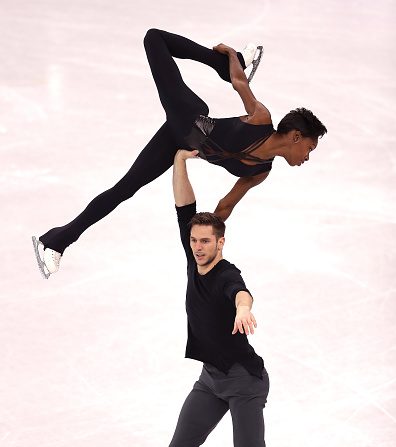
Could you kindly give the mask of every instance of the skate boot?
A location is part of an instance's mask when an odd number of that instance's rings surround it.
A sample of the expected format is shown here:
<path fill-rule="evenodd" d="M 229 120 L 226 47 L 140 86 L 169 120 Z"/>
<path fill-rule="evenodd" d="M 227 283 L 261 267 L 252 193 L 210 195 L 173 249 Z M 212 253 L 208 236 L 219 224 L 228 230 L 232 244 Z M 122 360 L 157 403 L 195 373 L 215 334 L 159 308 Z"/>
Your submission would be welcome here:
<path fill-rule="evenodd" d="M 244 60 L 246 68 L 252 65 L 252 69 L 248 77 L 248 83 L 250 83 L 253 78 L 256 71 L 261 60 L 262 55 L 263 51 L 263 46 L 258 46 L 252 43 L 248 43 L 245 48 L 241 52 L 242 56 Z"/>
<path fill-rule="evenodd" d="M 42 275 L 47 280 L 51 274 L 56 273 L 59 269 L 60 259 L 62 255 L 54 250 L 48 248 L 44 249 L 43 243 L 34 236 L 33 235 L 32 240 L 38 266 Z"/>

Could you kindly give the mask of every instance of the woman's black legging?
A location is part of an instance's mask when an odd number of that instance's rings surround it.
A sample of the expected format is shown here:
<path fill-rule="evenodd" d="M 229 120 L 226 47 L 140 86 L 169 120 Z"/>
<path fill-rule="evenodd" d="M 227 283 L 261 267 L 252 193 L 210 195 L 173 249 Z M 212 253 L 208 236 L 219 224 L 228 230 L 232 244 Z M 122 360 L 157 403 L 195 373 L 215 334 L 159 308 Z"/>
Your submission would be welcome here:
<path fill-rule="evenodd" d="M 173 58 L 190 59 L 200 62 L 213 68 L 224 81 L 230 82 L 228 56 L 204 47 L 184 37 L 164 31 L 150 28 L 144 39 L 144 45 L 152 73 L 162 105 L 166 113 L 166 121 L 146 146 L 141 152 L 132 166 L 123 178 L 110 189 L 102 193 L 92 200 L 82 213 L 69 223 L 61 227 L 53 228 L 39 238 L 44 246 L 62 253 L 71 243 L 75 242 L 86 229 L 110 213 L 122 202 L 133 196 L 140 188 L 156 179 L 171 167 L 173 163 L 174 156 L 178 148 L 186 147 L 183 137 L 188 134 L 195 119 L 199 114 L 208 115 L 209 111 L 208 106 L 184 83 L 179 70 Z M 241 64 L 245 69 L 242 56 L 238 53 Z"/>

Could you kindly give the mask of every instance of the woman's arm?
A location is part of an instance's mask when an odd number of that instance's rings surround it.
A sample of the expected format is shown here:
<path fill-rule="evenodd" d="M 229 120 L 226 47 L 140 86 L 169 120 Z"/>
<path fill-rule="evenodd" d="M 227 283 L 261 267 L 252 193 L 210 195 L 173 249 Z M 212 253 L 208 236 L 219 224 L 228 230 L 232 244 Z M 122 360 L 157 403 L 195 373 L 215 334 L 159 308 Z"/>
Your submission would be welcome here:
<path fill-rule="evenodd" d="M 225 197 L 220 200 L 214 212 L 217 216 L 221 217 L 225 221 L 229 217 L 235 206 L 242 198 L 252 187 L 256 186 L 261 183 L 266 179 L 270 172 L 266 172 L 255 176 L 245 177 L 239 178 L 233 187 L 230 191 Z"/>
<path fill-rule="evenodd" d="M 229 63 L 230 76 L 233 87 L 237 92 L 241 98 L 247 113 L 255 123 L 260 124 L 271 123 L 271 118 L 268 109 L 256 99 L 250 88 L 248 81 L 234 49 L 224 44 L 220 44 L 212 48 L 216 51 L 228 55 Z"/>

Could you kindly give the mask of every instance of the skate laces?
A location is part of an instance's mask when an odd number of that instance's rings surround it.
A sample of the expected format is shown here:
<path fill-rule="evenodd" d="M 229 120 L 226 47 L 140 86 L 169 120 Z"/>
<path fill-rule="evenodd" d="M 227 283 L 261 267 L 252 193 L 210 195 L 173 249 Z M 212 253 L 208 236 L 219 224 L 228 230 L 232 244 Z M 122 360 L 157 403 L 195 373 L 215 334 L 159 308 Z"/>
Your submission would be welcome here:
<path fill-rule="evenodd" d="M 61 254 L 51 249 L 51 256 L 54 263 L 57 267 L 59 266 L 60 262 Z"/>

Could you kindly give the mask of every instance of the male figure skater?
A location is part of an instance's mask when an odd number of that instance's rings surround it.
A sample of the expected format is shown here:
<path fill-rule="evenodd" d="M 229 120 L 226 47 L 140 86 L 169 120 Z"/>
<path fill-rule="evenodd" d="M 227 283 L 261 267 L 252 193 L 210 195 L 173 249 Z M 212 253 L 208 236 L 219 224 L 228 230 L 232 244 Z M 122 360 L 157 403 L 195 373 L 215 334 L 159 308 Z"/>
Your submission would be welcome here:
<path fill-rule="evenodd" d="M 251 310 L 253 300 L 237 268 L 222 257 L 225 226 L 223 221 L 213 213 L 196 213 L 195 196 L 186 170 L 186 160 L 197 155 L 198 151 L 179 150 L 175 156 L 173 170 L 173 188 L 181 239 L 187 258 L 187 275 L 186 308 L 188 320 L 188 338 L 186 350 L 186 357 L 204 362 L 201 375 L 183 404 L 170 447 L 194 447 L 202 445 L 210 433 L 229 409 L 232 415 L 234 447 L 265 447 L 263 410 L 269 389 L 269 380 L 262 358 L 257 355 L 247 339 L 247 334 L 252 333 L 257 325 Z"/>

